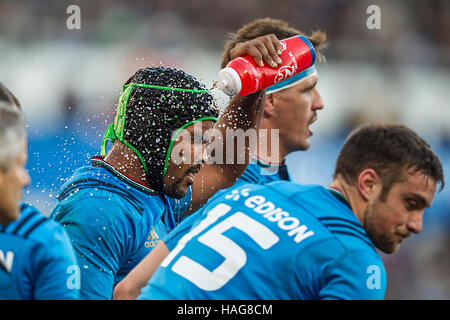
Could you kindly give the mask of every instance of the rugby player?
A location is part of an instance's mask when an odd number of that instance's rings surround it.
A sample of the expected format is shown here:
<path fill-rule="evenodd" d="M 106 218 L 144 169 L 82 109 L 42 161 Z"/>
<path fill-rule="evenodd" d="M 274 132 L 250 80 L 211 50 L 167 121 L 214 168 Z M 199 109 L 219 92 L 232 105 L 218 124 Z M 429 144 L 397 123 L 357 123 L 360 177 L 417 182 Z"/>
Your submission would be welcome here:
<path fill-rule="evenodd" d="M 337 159 L 333 182 L 327 187 L 316 185 L 302 185 L 286 181 L 278 181 L 263 185 L 245 184 L 231 190 L 219 191 L 202 209 L 202 214 L 163 261 L 140 295 L 139 299 L 359 299 L 384 299 L 386 284 L 386 272 L 376 248 L 387 254 L 394 253 L 406 238 L 421 231 L 424 211 L 431 204 L 438 186 L 445 187 L 441 161 L 426 142 L 410 129 L 400 123 L 364 124 L 352 132 L 343 146 Z"/>
<path fill-rule="evenodd" d="M 102 147 L 102 156 L 93 157 L 91 166 L 82 167 L 63 185 L 50 216 L 64 225 L 70 237 L 81 268 L 81 299 L 112 299 L 114 286 L 128 274 L 152 249 L 157 241 L 166 235 L 184 216 L 195 211 L 217 191 L 232 185 L 248 166 L 250 151 L 248 147 L 235 153 L 245 154 L 245 163 L 223 164 L 217 163 L 201 165 L 205 158 L 203 150 L 209 140 L 202 134 L 213 127 L 223 133 L 222 145 L 227 145 L 226 129 L 259 129 L 265 97 L 265 90 L 246 96 L 235 96 L 217 120 L 218 112 L 212 102 L 212 97 L 202 84 L 193 77 L 180 70 L 162 67 L 141 69 L 125 83 L 118 107 L 115 122 L 108 127 Z M 173 158 L 172 149 L 189 151 L 196 163 L 177 163 Z M 277 39 L 269 39 L 262 47 L 277 57 L 281 45 Z M 254 56 L 263 49 L 249 45 L 239 53 Z M 108 140 L 115 142 L 106 155 L 106 144 Z M 184 139 L 182 132 L 187 132 L 192 139 Z M 199 123 L 201 130 L 194 129 Z"/>
<path fill-rule="evenodd" d="M 317 119 L 317 111 L 323 109 L 323 103 L 317 87 L 318 77 L 315 65 L 303 72 L 291 78 L 281 82 L 267 89 L 263 117 L 260 129 L 261 134 L 267 133 L 265 139 L 260 136 L 258 152 L 252 160 L 246 170 L 233 186 L 235 187 L 243 183 L 258 183 L 262 184 L 279 180 L 291 180 L 284 159 L 291 152 L 308 149 L 310 145 L 309 137 L 313 134 L 309 126 Z M 254 46 L 260 48 L 264 48 L 264 43 L 271 43 L 270 39 L 283 39 L 304 33 L 289 26 L 286 22 L 277 19 L 265 18 L 256 20 L 245 25 L 238 30 L 225 45 L 221 67 L 225 67 L 229 61 L 245 52 L 246 48 Z M 179 238 L 189 231 L 188 223 L 183 223 L 184 229 L 177 228 L 163 240 L 159 241 L 155 249 L 114 288 L 114 299 L 136 299 L 140 293 L 140 289 L 146 284 L 162 260 L 176 244 Z M 321 51 L 325 46 L 325 34 L 317 30 L 307 37 L 313 44 L 319 61 L 325 60 Z M 267 51 L 262 50 L 259 54 L 254 55 L 255 62 L 261 65 L 263 57 L 267 58 L 266 63 L 272 66 L 277 66 L 276 58 Z M 278 130 L 279 134 L 277 141 L 272 141 L 271 130 Z M 199 211 L 190 216 L 188 221 L 195 221 L 195 215 L 200 215 Z M 271 144 L 280 144 L 273 153 Z"/>
<path fill-rule="evenodd" d="M 17 98 L 4 86 L 0 82 L 0 300 L 39 299 L 77 299 L 79 295 L 79 269 L 68 237 L 63 227 L 39 213 L 37 209 L 27 204 L 20 202 L 23 188 L 30 184 L 30 178 L 25 168 L 27 158 L 24 116 Z"/>

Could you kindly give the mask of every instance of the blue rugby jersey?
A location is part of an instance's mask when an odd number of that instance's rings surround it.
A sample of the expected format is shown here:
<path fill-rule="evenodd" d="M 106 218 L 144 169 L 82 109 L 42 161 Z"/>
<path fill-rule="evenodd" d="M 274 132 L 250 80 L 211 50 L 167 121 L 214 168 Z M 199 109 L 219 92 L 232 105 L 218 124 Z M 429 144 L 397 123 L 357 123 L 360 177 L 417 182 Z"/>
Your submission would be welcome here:
<path fill-rule="evenodd" d="M 260 160 L 256 158 L 252 158 L 250 163 L 244 172 L 234 185 L 233 187 L 235 187 L 242 183 L 247 183 L 264 184 L 275 181 L 284 180 L 291 180 L 285 163 L 277 164 L 270 164 Z"/>
<path fill-rule="evenodd" d="M 284 162 L 281 164 L 272 164 L 266 163 L 256 158 L 253 158 L 243 174 L 230 189 L 246 183 L 250 183 L 263 184 L 280 180 L 290 180 L 286 164 Z M 200 209 L 186 217 L 170 232 L 163 238 L 164 241 L 169 250 L 172 250 L 176 245 L 180 238 L 188 232 L 201 215 L 202 211 Z M 215 196 L 225 191 L 223 190 L 217 192 Z"/>
<path fill-rule="evenodd" d="M 17 220 L 6 225 L 0 225 L 0 300 L 29 300 L 33 299 L 46 300 L 78 299 L 79 270 L 73 250 L 68 237 L 63 227 L 40 214 L 37 209 L 23 202 L 20 206 L 21 213 Z"/>
<path fill-rule="evenodd" d="M 279 181 L 264 185 L 246 184 L 216 194 L 204 207 L 200 218 L 193 225 L 192 229 L 180 239 L 177 245 L 161 264 L 150 281 L 143 289 L 139 299 L 354 299 L 384 299 L 386 284 L 386 275 L 382 261 L 359 221 L 343 198 L 324 187 L 315 185 L 304 186 L 290 182 Z"/>
<path fill-rule="evenodd" d="M 64 226 L 70 238 L 81 269 L 81 288 L 80 295 L 81 299 L 112 299 L 114 285 L 121 280 L 148 254 L 161 238 L 173 229 L 191 201 L 192 189 L 188 188 L 188 193 L 183 199 L 177 200 L 157 193 L 117 171 L 99 157 L 93 157 L 91 166 L 79 168 L 63 186 L 57 198 L 58 200 L 50 216 Z"/>
<path fill-rule="evenodd" d="M 230 189 L 235 188 L 240 185 L 245 183 L 264 184 L 271 182 L 282 180 L 291 180 L 285 163 L 273 165 L 273 164 L 266 163 L 254 157 L 242 175 Z M 163 239 L 169 250 L 172 250 L 176 245 L 179 239 L 187 232 L 191 229 L 192 225 L 198 218 L 201 214 L 201 208 L 199 210 L 184 218 L 180 224 L 166 236 Z M 224 192 L 222 190 L 218 192 Z"/>

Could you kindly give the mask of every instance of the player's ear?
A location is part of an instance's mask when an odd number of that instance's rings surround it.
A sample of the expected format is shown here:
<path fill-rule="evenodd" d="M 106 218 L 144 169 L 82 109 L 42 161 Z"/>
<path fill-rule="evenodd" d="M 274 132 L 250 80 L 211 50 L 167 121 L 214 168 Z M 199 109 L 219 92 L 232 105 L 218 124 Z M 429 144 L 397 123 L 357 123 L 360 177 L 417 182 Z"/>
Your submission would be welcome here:
<path fill-rule="evenodd" d="M 274 99 L 274 95 L 272 94 L 268 94 L 270 95 L 266 95 L 266 97 L 264 109 L 264 115 L 266 118 L 270 118 L 274 116 L 276 112 L 275 108 Z"/>
<path fill-rule="evenodd" d="M 381 187 L 381 183 L 380 179 L 378 175 L 374 169 L 369 168 L 365 169 L 359 174 L 357 184 L 357 189 L 362 198 L 366 201 L 368 201 L 379 193 Z"/>

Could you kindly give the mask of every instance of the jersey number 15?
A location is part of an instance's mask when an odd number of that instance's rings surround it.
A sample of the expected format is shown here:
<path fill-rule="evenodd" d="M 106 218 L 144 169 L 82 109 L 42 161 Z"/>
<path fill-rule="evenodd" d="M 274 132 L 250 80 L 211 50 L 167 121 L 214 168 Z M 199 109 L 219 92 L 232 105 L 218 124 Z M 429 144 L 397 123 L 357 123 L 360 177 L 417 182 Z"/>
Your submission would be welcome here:
<path fill-rule="evenodd" d="M 209 291 L 217 290 L 221 288 L 236 275 L 241 268 L 246 264 L 247 256 L 244 250 L 235 242 L 222 234 L 233 227 L 238 229 L 245 233 L 263 249 L 266 250 L 270 248 L 279 241 L 278 236 L 272 231 L 264 225 L 241 212 L 237 212 L 216 225 L 199 237 L 197 241 L 211 248 L 224 257 L 225 259 L 218 267 L 211 271 L 192 259 L 184 255 L 180 256 L 173 265 L 171 269 L 174 272 L 190 281 L 202 290 Z M 186 243 L 231 210 L 231 206 L 221 203 L 208 212 L 207 217 L 188 233 L 180 239 L 177 245 L 164 260 L 160 266 L 167 267 L 178 254 L 185 247 Z"/>

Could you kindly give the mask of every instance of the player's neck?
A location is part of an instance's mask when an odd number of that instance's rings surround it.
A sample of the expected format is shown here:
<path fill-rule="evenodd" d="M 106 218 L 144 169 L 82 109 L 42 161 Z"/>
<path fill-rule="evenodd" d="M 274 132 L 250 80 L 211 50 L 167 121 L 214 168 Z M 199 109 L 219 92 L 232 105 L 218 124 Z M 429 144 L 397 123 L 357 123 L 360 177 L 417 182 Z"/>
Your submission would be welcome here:
<path fill-rule="evenodd" d="M 112 147 L 103 160 L 107 162 L 117 170 L 132 179 L 150 188 L 150 186 L 147 180 L 147 176 L 143 166 L 135 152 L 119 141 L 115 141 Z"/>
<path fill-rule="evenodd" d="M 338 177 L 329 185 L 329 187 L 338 191 L 344 196 L 348 203 L 351 209 L 360 222 L 364 227 L 364 214 L 367 204 L 359 197 L 356 189 L 345 182 L 342 178 Z"/>
<path fill-rule="evenodd" d="M 281 142 L 278 135 L 274 135 L 270 132 L 273 129 L 261 127 L 262 130 L 258 130 L 258 151 L 256 157 L 261 160 L 268 163 L 275 164 L 279 164 L 283 162 L 288 153 Z"/>

